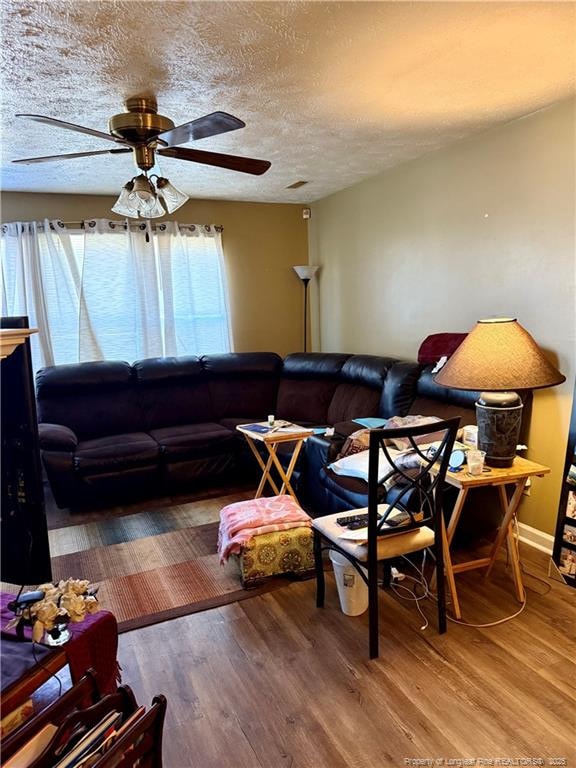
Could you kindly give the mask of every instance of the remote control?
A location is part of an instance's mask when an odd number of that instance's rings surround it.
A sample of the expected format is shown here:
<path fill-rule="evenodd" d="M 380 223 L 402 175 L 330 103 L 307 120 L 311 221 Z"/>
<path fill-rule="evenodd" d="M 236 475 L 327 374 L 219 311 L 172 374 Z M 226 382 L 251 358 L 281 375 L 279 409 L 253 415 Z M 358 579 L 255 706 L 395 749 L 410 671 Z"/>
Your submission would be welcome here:
<path fill-rule="evenodd" d="M 391 527 L 395 527 L 410 522 L 411 518 L 408 512 L 399 512 L 397 513 L 393 513 L 389 518 L 385 519 L 385 524 Z"/>
<path fill-rule="evenodd" d="M 368 523 L 368 517 L 367 513 L 362 515 L 354 515 L 342 517 L 336 519 L 337 524 L 344 527 L 352 528 L 353 525 L 355 529 L 362 527 L 366 527 Z"/>
<path fill-rule="evenodd" d="M 368 526 L 368 514 L 363 514 L 361 515 L 354 515 L 336 518 L 336 521 L 339 526 L 345 527 L 351 530 L 357 530 Z M 384 520 L 384 525 L 388 527 L 395 527 L 403 525 L 411 521 L 411 517 L 407 511 L 398 511 L 392 513 L 389 517 Z"/>
<path fill-rule="evenodd" d="M 366 516 L 365 519 L 361 518 L 355 521 L 351 522 L 346 526 L 348 530 L 357 530 L 367 528 L 368 524 L 368 516 Z"/>

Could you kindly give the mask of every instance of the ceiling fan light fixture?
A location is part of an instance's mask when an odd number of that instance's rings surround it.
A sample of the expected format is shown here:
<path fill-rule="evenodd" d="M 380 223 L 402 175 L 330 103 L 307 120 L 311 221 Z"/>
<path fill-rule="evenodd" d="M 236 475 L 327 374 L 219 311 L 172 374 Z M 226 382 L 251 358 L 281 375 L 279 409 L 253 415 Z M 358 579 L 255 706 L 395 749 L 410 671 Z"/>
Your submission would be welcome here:
<path fill-rule="evenodd" d="M 130 200 L 137 209 L 154 207 L 156 200 L 156 191 L 151 180 L 147 178 L 144 174 L 140 174 L 132 180 L 133 189 L 130 193 Z"/>
<path fill-rule="evenodd" d="M 155 187 L 153 181 L 143 174 L 138 175 L 125 184 L 118 199 L 111 210 L 120 215 L 132 218 L 158 218 L 166 214 L 166 209 L 162 206 Z"/>
<path fill-rule="evenodd" d="M 154 200 L 152 205 L 149 205 L 142 209 L 138 212 L 141 218 L 158 218 L 166 215 L 166 211 L 160 202 L 159 198 L 155 195 Z"/>
<path fill-rule="evenodd" d="M 157 190 L 168 213 L 171 214 L 183 205 L 189 198 L 189 196 L 177 189 L 167 178 L 161 177 L 157 177 L 156 184 Z"/>
<path fill-rule="evenodd" d="M 137 209 L 131 204 L 130 195 L 133 189 L 133 182 L 129 181 L 124 185 L 118 198 L 111 210 L 120 215 L 131 217 L 137 216 Z"/>

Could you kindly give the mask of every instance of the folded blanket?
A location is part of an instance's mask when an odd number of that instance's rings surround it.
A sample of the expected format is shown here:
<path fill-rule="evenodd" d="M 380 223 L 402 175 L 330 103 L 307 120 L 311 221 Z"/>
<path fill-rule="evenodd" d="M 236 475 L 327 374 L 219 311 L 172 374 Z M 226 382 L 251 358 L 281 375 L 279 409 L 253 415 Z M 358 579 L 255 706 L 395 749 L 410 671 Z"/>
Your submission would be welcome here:
<path fill-rule="evenodd" d="M 221 510 L 218 540 L 218 551 L 221 564 L 225 563 L 231 554 L 240 554 L 241 550 L 253 537 L 266 533 L 285 530 L 303 526 L 311 528 L 311 519 L 291 496 L 286 495 L 271 497 L 266 497 L 238 502 L 228 505 Z"/>

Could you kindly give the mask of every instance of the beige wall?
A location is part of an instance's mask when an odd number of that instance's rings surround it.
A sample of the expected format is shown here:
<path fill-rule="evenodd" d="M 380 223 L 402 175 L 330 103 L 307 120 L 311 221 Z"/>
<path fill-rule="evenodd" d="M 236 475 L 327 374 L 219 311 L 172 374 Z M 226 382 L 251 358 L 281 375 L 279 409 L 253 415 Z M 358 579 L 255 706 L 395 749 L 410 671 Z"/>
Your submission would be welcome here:
<path fill-rule="evenodd" d="M 528 330 L 569 380 L 560 387 L 535 393 L 528 457 L 550 466 L 554 470 L 549 478 L 534 481 L 531 495 L 522 500 L 520 520 L 550 534 L 554 530 L 567 435 L 575 366 L 575 105 L 572 100 L 406 164 L 313 204 L 310 235 L 310 262 L 321 265 L 314 296 L 314 345 L 316 349 L 398 355 L 414 360 L 421 340 L 431 332 L 471 330 L 477 319 L 492 316 L 513 316 Z"/>
<path fill-rule="evenodd" d="M 293 265 L 306 264 L 308 260 L 307 223 L 302 217 L 302 205 L 248 203 L 206 200 L 190 200 L 172 217 L 182 222 L 219 224 L 224 226 L 223 242 L 229 285 L 235 351 L 275 351 L 282 355 L 302 349 L 303 327 L 303 285 L 292 269 Z M 78 221 L 90 217 L 119 218 L 109 210 L 116 198 L 99 196 L 21 193 L 2 193 L 2 221 L 31 220 L 58 218 L 64 221 Z"/>

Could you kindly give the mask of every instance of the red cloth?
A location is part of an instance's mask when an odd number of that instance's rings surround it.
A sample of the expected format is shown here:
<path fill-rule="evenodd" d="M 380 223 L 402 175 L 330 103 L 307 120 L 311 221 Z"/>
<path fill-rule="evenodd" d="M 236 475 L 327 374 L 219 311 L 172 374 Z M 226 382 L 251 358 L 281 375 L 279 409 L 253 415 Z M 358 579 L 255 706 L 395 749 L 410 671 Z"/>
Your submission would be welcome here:
<path fill-rule="evenodd" d="M 72 637 L 62 648 L 66 653 L 73 683 L 79 681 L 89 667 L 96 671 L 100 692 L 103 694 L 115 691 L 120 680 L 120 668 L 117 661 L 118 635 L 117 623 L 113 614 L 107 611 L 100 611 L 87 617 L 81 622 L 68 624 Z M 16 629 L 6 630 L 5 626 L 14 616 L 7 604 L 14 599 L 14 595 L 3 592 L 0 595 L 0 623 L 2 634 L 16 636 Z M 26 639 L 31 640 L 31 628 L 26 627 L 24 631 Z"/>
<path fill-rule="evenodd" d="M 422 343 L 418 352 L 418 362 L 423 365 L 435 364 L 441 357 L 445 356 L 449 358 L 456 350 L 466 337 L 467 333 L 438 333 L 427 336 Z"/>

